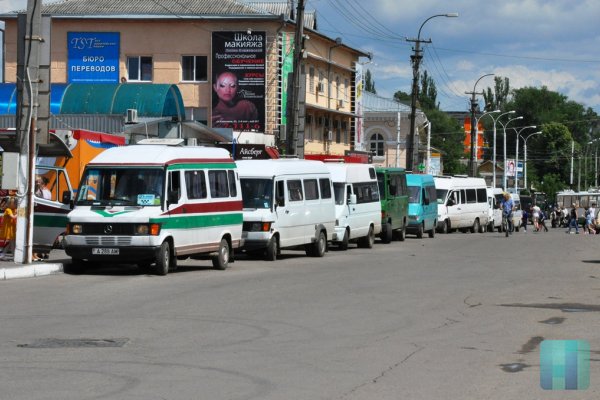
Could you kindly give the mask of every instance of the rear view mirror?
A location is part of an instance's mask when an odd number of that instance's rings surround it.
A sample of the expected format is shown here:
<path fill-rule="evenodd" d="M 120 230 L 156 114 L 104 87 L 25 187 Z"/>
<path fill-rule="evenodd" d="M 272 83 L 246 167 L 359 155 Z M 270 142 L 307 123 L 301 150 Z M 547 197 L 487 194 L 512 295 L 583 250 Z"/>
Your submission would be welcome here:
<path fill-rule="evenodd" d="M 61 203 L 67 205 L 65 204 L 70 204 L 72 197 L 72 195 L 70 191 L 63 191 L 62 196 Z"/>
<path fill-rule="evenodd" d="M 350 194 L 348 200 L 348 204 L 353 205 L 357 203 L 357 198 L 356 194 Z"/>

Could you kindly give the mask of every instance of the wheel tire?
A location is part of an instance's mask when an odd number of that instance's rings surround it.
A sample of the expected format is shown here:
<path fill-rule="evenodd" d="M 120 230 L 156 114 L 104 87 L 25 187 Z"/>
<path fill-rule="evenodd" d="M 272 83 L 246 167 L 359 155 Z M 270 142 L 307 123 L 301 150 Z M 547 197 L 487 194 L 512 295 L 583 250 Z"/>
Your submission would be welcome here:
<path fill-rule="evenodd" d="M 348 249 L 349 243 L 349 233 L 347 229 L 346 229 L 344 233 L 344 236 L 342 240 L 339 245 L 339 249 L 344 251 Z"/>
<path fill-rule="evenodd" d="M 398 230 L 394 231 L 396 238 L 399 241 L 405 241 L 406 237 L 406 221 L 404 221 L 402 228 Z"/>
<path fill-rule="evenodd" d="M 213 267 L 218 270 L 223 270 L 227 269 L 229 265 L 230 255 L 230 248 L 227 239 L 223 238 L 222 237 L 219 247 L 218 251 L 216 256 L 213 256 L 212 261 Z"/>
<path fill-rule="evenodd" d="M 480 226 L 479 219 L 476 219 L 473 224 L 474 225 L 470 228 L 470 232 L 472 233 L 479 232 L 480 228 Z"/>
<path fill-rule="evenodd" d="M 171 252 L 169 242 L 165 241 L 161 245 L 157 259 L 155 264 L 154 269 L 155 274 L 163 276 L 166 275 L 169 271 L 171 259 L 173 258 Z"/>
<path fill-rule="evenodd" d="M 314 257 L 323 257 L 325 253 L 326 249 L 326 243 L 327 245 L 325 233 L 323 231 L 319 231 L 318 239 L 313 243 L 310 246 L 311 250 L 309 255 L 308 252 L 307 251 L 307 255 Z"/>
<path fill-rule="evenodd" d="M 278 253 L 278 241 L 276 236 L 272 236 L 269 242 L 265 251 L 265 260 L 268 261 L 276 261 Z"/>
<path fill-rule="evenodd" d="M 444 234 L 448 234 L 450 232 L 449 221 L 447 220 L 446 219 L 443 223 L 441 230 L 441 233 Z"/>
<path fill-rule="evenodd" d="M 381 236 L 383 243 L 390 243 L 393 239 L 393 235 L 392 226 L 390 222 L 386 222 Z"/>
<path fill-rule="evenodd" d="M 419 224 L 419 225 L 416 232 L 416 237 L 420 239 L 423 238 L 424 229 L 423 228 L 423 224 Z"/>
<path fill-rule="evenodd" d="M 436 224 L 434 222 L 434 226 L 430 231 L 429 229 L 428 234 L 429 238 L 434 238 L 435 236 L 435 228 Z"/>
<path fill-rule="evenodd" d="M 487 228 L 487 224 L 481 224 L 480 222 L 479 227 L 479 228 L 478 232 L 481 233 L 485 233 Z"/>
<path fill-rule="evenodd" d="M 64 264 L 63 269 L 64 273 L 75 275 L 79 275 L 82 274 L 85 270 L 85 262 L 83 259 L 73 258 L 72 259 L 70 264 Z"/>

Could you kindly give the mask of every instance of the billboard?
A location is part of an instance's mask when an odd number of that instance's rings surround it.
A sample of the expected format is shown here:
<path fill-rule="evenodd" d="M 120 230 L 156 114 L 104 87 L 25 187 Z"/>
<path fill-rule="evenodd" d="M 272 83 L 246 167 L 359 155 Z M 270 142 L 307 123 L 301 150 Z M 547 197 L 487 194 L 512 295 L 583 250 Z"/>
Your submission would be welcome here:
<path fill-rule="evenodd" d="M 265 118 L 266 32 L 225 31 L 212 33 L 212 69 L 213 75 L 212 79 L 213 97 L 211 119 L 213 128 L 230 128 L 234 131 L 251 131 L 264 132 L 265 126 Z"/>
<path fill-rule="evenodd" d="M 67 39 L 68 63 L 68 83 L 80 82 L 89 83 L 119 83 L 120 32 L 67 32 Z"/>
<path fill-rule="evenodd" d="M 281 125 L 287 125 L 288 98 L 288 94 L 292 78 L 293 71 L 294 37 L 286 32 L 283 32 L 281 38 L 282 43 L 281 54 L 282 65 L 281 70 L 282 78 L 281 87 Z"/>

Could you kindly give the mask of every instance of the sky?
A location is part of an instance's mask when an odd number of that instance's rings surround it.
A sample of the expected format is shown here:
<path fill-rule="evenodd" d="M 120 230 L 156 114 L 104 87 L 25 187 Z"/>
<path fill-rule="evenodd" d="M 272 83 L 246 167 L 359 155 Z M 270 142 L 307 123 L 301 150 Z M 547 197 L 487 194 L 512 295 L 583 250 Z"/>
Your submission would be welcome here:
<path fill-rule="evenodd" d="M 600 112 L 600 29 L 596 28 L 600 14 L 600 2 L 596 0 L 433 0 L 306 0 L 305 10 L 317 10 L 318 31 L 333 38 L 341 37 L 344 44 L 374 55 L 372 61 L 363 66 L 372 72 L 378 96 L 391 97 L 398 89 L 409 93 L 412 77 L 411 56 L 413 43 L 406 42 L 405 38 L 416 38 L 421 24 L 429 17 L 437 14 L 458 13 L 458 18 L 436 17 L 426 22 L 421 31 L 421 39 L 431 39 L 432 44 L 424 44 L 422 71 L 426 70 L 436 83 L 441 109 L 447 111 L 465 111 L 469 109 L 470 96 L 464 93 L 473 91 L 478 78 L 486 74 L 509 78 L 511 88 L 546 86 L 550 90 L 564 94 L 569 99 Z M 0 13 L 13 10 L 26 8 L 27 0 L 0 0 Z M 495 83 L 491 76 L 481 79 L 475 88 L 478 93 Z"/>

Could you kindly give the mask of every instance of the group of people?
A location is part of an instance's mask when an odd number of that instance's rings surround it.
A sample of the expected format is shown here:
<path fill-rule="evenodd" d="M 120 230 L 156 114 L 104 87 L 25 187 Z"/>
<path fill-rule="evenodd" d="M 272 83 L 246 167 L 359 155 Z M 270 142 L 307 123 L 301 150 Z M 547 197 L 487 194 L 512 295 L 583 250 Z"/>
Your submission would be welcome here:
<path fill-rule="evenodd" d="M 0 200 L 0 211 L 2 214 L 0 225 L 0 238 L 2 245 L 0 248 L 0 260 L 10 260 L 14 258 L 14 254 L 16 237 L 17 213 L 17 199 L 14 193 L 10 192 Z M 35 182 L 34 196 L 45 199 L 51 199 L 51 192 L 47 186 L 49 182 L 47 177 L 38 175 L 37 174 Z M 44 252 L 33 253 L 32 261 L 41 261 L 48 258 L 49 254 Z"/>
<path fill-rule="evenodd" d="M 596 204 L 592 203 L 589 207 L 583 207 L 583 213 L 584 223 L 583 230 L 584 234 L 596 234 L 597 228 L 599 226 L 599 222 L 597 219 Z M 571 204 L 571 210 L 557 208 L 556 212 L 560 215 L 564 213 L 568 214 L 568 224 L 567 222 L 568 229 L 565 233 L 571 233 L 572 228 L 574 228 L 576 234 L 579 234 L 579 220 L 580 216 L 578 210 L 577 204 Z"/>

